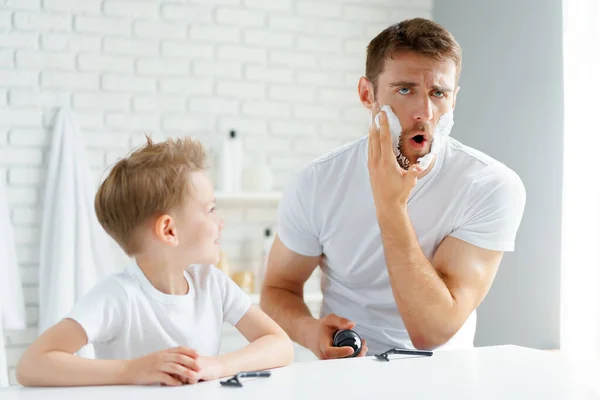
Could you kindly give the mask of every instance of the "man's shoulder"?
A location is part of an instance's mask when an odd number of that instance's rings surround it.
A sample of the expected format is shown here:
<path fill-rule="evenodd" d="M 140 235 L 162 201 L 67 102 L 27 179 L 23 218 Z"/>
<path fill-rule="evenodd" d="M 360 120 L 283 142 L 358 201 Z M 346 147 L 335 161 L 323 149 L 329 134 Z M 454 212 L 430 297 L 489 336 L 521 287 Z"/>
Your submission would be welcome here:
<path fill-rule="evenodd" d="M 311 162 L 310 165 L 325 167 L 330 164 L 335 164 L 339 162 L 343 162 L 349 158 L 352 158 L 365 149 L 368 138 L 367 135 L 344 144 L 318 157 Z"/>
<path fill-rule="evenodd" d="M 447 157 L 451 160 L 452 164 L 458 164 L 462 166 L 469 166 L 471 170 L 474 169 L 478 170 L 486 168 L 489 165 L 500 163 L 498 160 L 483 152 L 477 149 L 467 145 L 454 138 L 448 138 Z"/>
<path fill-rule="evenodd" d="M 328 152 L 313 159 L 302 167 L 296 175 L 296 180 L 307 182 L 311 182 L 315 181 L 322 182 L 327 175 L 334 174 L 338 177 L 344 174 L 347 169 L 355 167 L 357 161 L 364 157 L 366 160 L 367 152 L 367 135 L 349 142 L 343 144 Z"/>
<path fill-rule="evenodd" d="M 472 147 L 466 145 L 455 139 L 449 141 L 447 154 L 450 168 L 458 173 L 465 174 L 467 179 L 472 187 L 482 190 L 493 190 L 502 186 L 511 188 L 515 191 L 524 192 L 524 186 L 518 174 L 504 163 L 481 151 Z"/>

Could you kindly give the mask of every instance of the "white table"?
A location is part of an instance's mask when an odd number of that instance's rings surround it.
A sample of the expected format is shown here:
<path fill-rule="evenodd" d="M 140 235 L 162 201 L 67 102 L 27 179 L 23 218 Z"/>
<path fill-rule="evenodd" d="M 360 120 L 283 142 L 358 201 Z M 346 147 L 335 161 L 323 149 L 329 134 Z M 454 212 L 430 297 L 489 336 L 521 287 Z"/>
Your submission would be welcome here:
<path fill-rule="evenodd" d="M 459 351 L 439 351 L 429 358 L 411 358 L 396 356 L 388 363 L 380 362 L 372 358 L 301 362 L 279 369 L 274 369 L 270 378 L 243 379 L 243 388 L 224 388 L 217 381 L 203 382 L 195 385 L 182 387 L 131 387 L 43 388 L 34 389 L 16 387 L 0 391 L 0 400 L 29 400 L 62 399 L 66 400 L 169 399 L 261 399 L 341 399 L 487 399 L 545 399 L 599 399 L 600 368 L 594 364 L 584 366 L 570 361 L 559 354 L 513 346 L 498 346 Z"/>

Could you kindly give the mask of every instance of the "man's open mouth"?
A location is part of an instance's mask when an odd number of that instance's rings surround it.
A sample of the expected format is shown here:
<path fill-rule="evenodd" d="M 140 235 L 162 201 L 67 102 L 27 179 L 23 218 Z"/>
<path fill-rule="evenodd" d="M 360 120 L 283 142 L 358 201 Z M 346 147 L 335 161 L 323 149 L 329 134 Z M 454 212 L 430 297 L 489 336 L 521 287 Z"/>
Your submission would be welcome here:
<path fill-rule="evenodd" d="M 425 137 L 426 136 L 418 134 L 420 135 L 417 135 L 412 138 L 416 143 L 420 144 L 424 142 L 425 141 Z"/>

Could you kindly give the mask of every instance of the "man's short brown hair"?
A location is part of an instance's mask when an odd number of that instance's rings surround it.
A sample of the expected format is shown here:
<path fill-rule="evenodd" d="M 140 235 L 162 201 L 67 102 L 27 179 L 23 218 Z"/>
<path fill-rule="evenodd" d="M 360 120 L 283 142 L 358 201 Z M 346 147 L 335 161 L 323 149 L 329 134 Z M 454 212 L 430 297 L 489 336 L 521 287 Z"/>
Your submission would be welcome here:
<path fill-rule="evenodd" d="M 138 228 L 151 217 L 170 212 L 181 204 L 191 188 L 189 177 L 190 172 L 204 170 L 206 166 L 206 153 L 201 143 L 191 138 L 172 139 L 162 142 L 155 143 L 147 135 L 147 143 L 116 163 L 98 189 L 95 199 L 95 212 L 100 223 L 105 230 L 129 256 L 139 251 L 141 246 L 137 233 Z"/>
<path fill-rule="evenodd" d="M 438 24 L 430 20 L 422 18 L 413 18 L 388 27 L 376 36 L 368 45 L 366 61 L 366 76 L 373 84 L 376 91 L 378 77 L 382 73 L 386 59 L 391 57 L 398 52 L 409 51 L 438 60 L 442 60 L 446 57 L 450 57 L 456 64 L 456 81 L 457 85 L 461 68 L 462 50 L 450 32 Z"/>

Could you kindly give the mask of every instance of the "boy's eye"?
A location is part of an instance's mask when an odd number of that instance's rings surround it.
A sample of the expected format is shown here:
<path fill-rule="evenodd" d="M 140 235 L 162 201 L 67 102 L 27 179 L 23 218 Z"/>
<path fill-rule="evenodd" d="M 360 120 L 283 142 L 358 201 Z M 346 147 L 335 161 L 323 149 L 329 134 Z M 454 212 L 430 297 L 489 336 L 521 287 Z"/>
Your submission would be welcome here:
<path fill-rule="evenodd" d="M 440 98 L 445 96 L 445 93 L 441 91 L 435 91 L 434 94 L 435 97 L 439 97 Z"/>
<path fill-rule="evenodd" d="M 397 91 L 401 94 L 406 94 L 410 93 L 410 89 L 408 88 L 401 88 Z"/>

